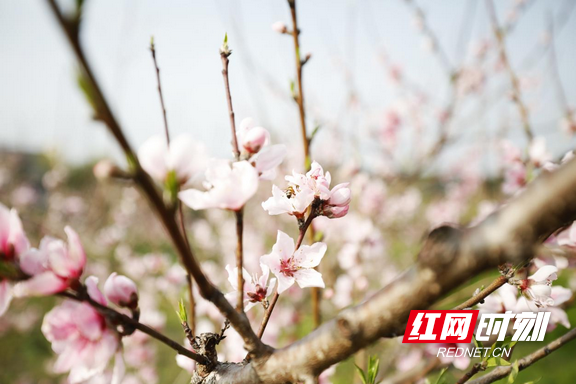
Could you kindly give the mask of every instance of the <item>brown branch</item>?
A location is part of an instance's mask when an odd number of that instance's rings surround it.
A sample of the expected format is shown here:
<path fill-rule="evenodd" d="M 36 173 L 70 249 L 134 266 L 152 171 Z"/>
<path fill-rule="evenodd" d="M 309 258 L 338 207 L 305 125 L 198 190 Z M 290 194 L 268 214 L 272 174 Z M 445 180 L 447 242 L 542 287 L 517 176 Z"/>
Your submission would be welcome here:
<path fill-rule="evenodd" d="M 305 170 L 309 170 L 311 166 L 310 139 L 307 134 L 304 96 L 303 87 L 303 67 L 308 61 L 310 57 L 302 59 L 299 39 L 300 31 L 298 23 L 296 4 L 296 0 L 287 0 L 291 13 L 292 22 L 293 26 L 290 32 L 293 38 L 295 53 L 295 58 L 298 93 L 294 98 L 298 106 L 300 119 L 301 132 L 304 155 Z M 316 287 L 311 288 L 313 318 L 314 326 L 317 327 L 321 324 L 320 303 L 320 289 Z M 315 236 L 314 230 L 312 227 L 309 234 L 312 243 Z M 317 266 L 315 269 L 318 270 Z"/>
<path fill-rule="evenodd" d="M 151 39 L 150 49 L 152 56 L 156 72 L 157 83 L 157 87 L 159 95 L 163 116 L 164 127 L 165 129 L 165 134 L 167 142 L 169 145 L 170 139 L 168 125 L 166 108 L 165 107 L 162 89 L 161 85 L 160 72 L 159 67 L 157 63 L 155 46 L 153 36 Z"/>
<path fill-rule="evenodd" d="M 473 228 L 458 229 L 444 226 L 435 230 L 430 234 L 418 256 L 418 263 L 362 304 L 345 310 L 304 338 L 282 349 L 277 350 L 264 359 L 257 359 L 246 365 L 230 367 L 223 365 L 216 367 L 214 373 L 222 383 L 280 383 L 301 380 L 304 375 L 318 374 L 332 365 L 343 360 L 383 337 L 395 337 L 403 333 L 411 309 L 427 309 L 440 298 L 478 274 L 508 262 L 515 264 L 522 263 L 533 256 L 533 247 L 538 245 L 552 233 L 576 219 L 576 160 L 571 160 L 552 173 L 543 173 L 518 196 L 500 210 Z M 234 372 L 234 379 L 226 372 Z"/>
<path fill-rule="evenodd" d="M 277 301 L 278 301 L 279 295 L 276 288 L 275 294 L 274 295 L 268 306 L 267 310 L 265 312 L 258 331 L 257 336 L 261 339 L 268 323 L 275 306 Z"/>
<path fill-rule="evenodd" d="M 496 279 L 488 286 L 472 297 L 466 301 L 459 305 L 453 308 L 453 310 L 461 310 L 471 308 L 477 304 L 481 302 L 488 296 L 495 291 L 507 283 L 511 276 L 510 274 L 500 276 Z"/>
<path fill-rule="evenodd" d="M 475 364 L 474 364 L 472 368 L 463 375 L 456 383 L 457 384 L 463 384 L 467 382 L 475 375 L 480 371 L 482 370 L 482 371 L 486 369 L 486 363 L 484 362 L 480 362 Z"/>
<path fill-rule="evenodd" d="M 229 60 L 228 58 L 232 51 L 222 52 L 220 53 L 223 67 L 222 72 L 225 88 L 230 122 L 232 133 L 232 139 L 233 151 L 237 160 L 240 156 L 240 152 L 236 135 L 235 116 L 233 108 L 231 94 L 230 90 L 228 68 L 229 64 Z"/>
<path fill-rule="evenodd" d="M 541 348 L 530 354 L 518 360 L 518 367 L 520 372 L 538 361 L 544 358 L 554 351 L 576 338 L 576 328 L 574 328 L 559 338 L 546 345 L 545 347 Z M 469 383 L 472 384 L 489 384 L 506 377 L 512 372 L 512 366 L 499 366 L 489 373 Z"/>
<path fill-rule="evenodd" d="M 179 228 L 174 217 L 164 203 L 153 182 L 145 171 L 141 167 L 135 154 L 128 142 L 100 88 L 86 59 L 77 35 L 78 27 L 66 19 L 58 7 L 55 0 L 47 0 L 49 5 L 67 38 L 94 92 L 95 111 L 99 119 L 103 121 L 120 145 L 134 170 L 134 179 L 140 186 L 172 240 L 182 263 L 189 274 L 193 276 L 197 283 L 201 294 L 204 298 L 212 302 L 231 323 L 243 339 L 247 350 L 259 354 L 267 353 L 271 348 L 261 343 L 252 329 L 246 316 L 236 311 L 230 304 L 220 290 L 210 282 L 201 269 Z"/>
<path fill-rule="evenodd" d="M 86 295 L 80 295 L 76 293 L 67 292 L 63 292 L 58 295 L 77 301 L 84 302 L 89 304 L 110 320 L 123 326 L 124 328 L 129 327 L 136 329 L 163 343 L 176 351 L 180 354 L 189 358 L 201 364 L 206 364 L 207 360 L 205 357 L 187 349 L 178 343 L 157 331 L 137 321 L 130 317 L 111 308 L 96 302 Z"/>
<path fill-rule="evenodd" d="M 244 311 L 244 287 L 243 264 L 243 209 L 239 209 L 241 210 L 235 212 L 236 220 L 236 229 L 237 239 L 236 256 L 237 276 L 238 282 L 237 291 L 237 311 L 242 312 Z"/>
<path fill-rule="evenodd" d="M 532 142 L 534 136 L 532 132 L 528 110 L 522 99 L 519 81 L 509 61 L 506 50 L 504 31 L 500 28 L 494 5 L 492 0 L 486 0 L 486 5 L 491 21 L 494 34 L 498 43 L 500 59 L 505 67 L 511 82 L 512 88 L 512 95 L 514 103 L 517 105 L 525 133 L 529 142 Z"/>

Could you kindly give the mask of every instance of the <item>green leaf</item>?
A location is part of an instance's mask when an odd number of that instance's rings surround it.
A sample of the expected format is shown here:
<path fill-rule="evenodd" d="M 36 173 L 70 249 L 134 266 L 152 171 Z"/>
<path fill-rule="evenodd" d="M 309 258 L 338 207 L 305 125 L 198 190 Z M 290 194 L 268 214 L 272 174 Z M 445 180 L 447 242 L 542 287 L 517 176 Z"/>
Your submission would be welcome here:
<path fill-rule="evenodd" d="M 320 125 L 316 125 L 309 137 L 309 141 L 312 142 L 312 141 L 315 137 L 315 136 L 318 132 L 321 126 Z"/>
<path fill-rule="evenodd" d="M 370 356 L 368 366 L 368 380 L 369 384 L 374 384 L 376 381 L 376 377 L 378 373 L 379 369 L 379 359 L 374 355 L 375 356 Z"/>
<path fill-rule="evenodd" d="M 472 339 L 474 344 L 476 348 L 483 348 L 483 346 L 482 342 L 478 340 L 473 336 Z"/>
<path fill-rule="evenodd" d="M 518 375 L 519 371 L 518 361 L 517 359 L 513 365 L 512 364 L 512 369 L 510 374 L 508 377 L 508 383 L 510 384 L 514 383 Z"/>
<path fill-rule="evenodd" d="M 228 40 L 227 33 L 226 31 L 225 36 L 223 42 L 226 46 L 228 42 Z"/>
<path fill-rule="evenodd" d="M 535 380 L 524 383 L 525 384 L 535 384 L 539 382 L 542 378 L 541 377 Z"/>
<path fill-rule="evenodd" d="M 448 367 L 447 367 L 443 369 L 442 369 L 437 379 L 436 380 L 435 384 L 440 384 L 445 382 L 445 380 L 443 380 L 443 377 L 446 372 L 448 369 Z"/>
<path fill-rule="evenodd" d="M 183 323 L 187 322 L 187 314 L 183 299 L 182 298 L 179 302 L 179 310 L 176 312 L 182 324 Z"/>
<path fill-rule="evenodd" d="M 507 361 L 501 357 L 491 357 L 486 360 L 487 364 L 487 367 L 506 366 L 510 366 L 510 362 Z"/>
<path fill-rule="evenodd" d="M 366 375 L 364 371 L 359 367 L 357 366 L 359 365 L 354 364 L 360 376 L 361 380 L 363 383 L 364 384 L 368 384 Z"/>

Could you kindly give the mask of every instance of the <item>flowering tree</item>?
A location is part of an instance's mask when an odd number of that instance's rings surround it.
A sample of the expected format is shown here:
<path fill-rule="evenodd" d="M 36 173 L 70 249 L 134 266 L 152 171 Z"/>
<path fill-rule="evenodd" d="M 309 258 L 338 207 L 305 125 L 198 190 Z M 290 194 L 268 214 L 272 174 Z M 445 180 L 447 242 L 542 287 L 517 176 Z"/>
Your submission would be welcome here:
<path fill-rule="evenodd" d="M 94 75 L 79 38 L 82 1 L 73 16 L 64 15 L 54 0 L 47 0 L 81 66 L 81 83 L 97 119 L 106 125 L 128 159 L 124 169 L 105 159 L 93 168 L 98 179 L 112 179 L 137 185 L 170 239 L 182 267 L 163 271 L 166 285 L 187 287 L 187 299 L 179 301 L 178 315 L 184 344 L 167 337 L 154 319 L 152 305 L 146 301 L 148 287 L 127 276 L 139 263 L 126 256 L 126 275 L 112 271 L 100 289 L 99 278 L 85 273 L 91 264 L 81 238 L 70 226 L 63 227 L 67 240 L 45 235 L 38 244 L 31 244 L 17 211 L 0 203 L 0 316 L 7 312 L 13 298 L 57 296 L 59 302 L 45 315 L 41 330 L 57 356 L 53 371 L 67 374 L 70 382 L 135 382 L 131 370 L 146 363 L 149 337 L 177 351 L 176 363 L 191 374 L 193 383 L 314 383 L 327 380 L 335 365 L 382 339 L 403 335 L 410 310 L 446 306 L 446 295 L 483 272 L 498 271 L 496 279 L 458 304 L 453 309 L 477 308 L 488 313 L 534 311 L 551 311 L 551 327 L 571 328 L 564 306 L 571 300 L 572 290 L 552 283 L 573 264 L 576 241 L 576 162 L 571 151 L 558 161 L 548 153 L 544 139 L 533 135 L 528 107 L 524 104 L 518 79 L 508 59 L 504 39 L 508 26 L 500 26 L 491 2 L 486 3 L 494 30 L 493 49 L 511 84 L 513 104 L 517 107 L 528 145 L 525 153 L 507 141 L 497 143 L 504 154 L 502 194 L 478 204 L 466 225 L 445 224 L 463 219 L 466 204 L 480 188 L 481 181 L 467 169 L 459 169 L 458 179 L 446 181 L 448 198 L 425 203 L 415 186 L 399 194 L 388 194 L 384 181 L 394 179 L 388 171 L 372 179 L 356 168 L 338 185 L 314 158 L 311 148 L 317 131 L 308 129 L 302 72 L 311 55 L 302 56 L 295 0 L 288 0 L 292 24 L 274 23 L 274 31 L 293 37 L 296 77 L 292 95 L 299 113 L 303 158 L 282 181 L 273 183 L 290 151 L 247 117 L 237 127 L 227 69 L 232 52 L 226 35 L 220 53 L 230 124 L 232 159 L 209 159 L 203 146 L 188 135 L 170 137 L 154 43 L 150 44 L 164 120 L 164 133 L 149 139 L 134 152 Z M 418 6 L 408 0 L 416 15 L 417 25 L 449 71 L 453 98 L 439 116 L 439 136 L 417 161 L 419 167 L 439 155 L 452 138 L 448 128 L 457 104 L 484 81 L 477 68 L 452 68 Z M 401 348 L 382 371 L 371 369 L 365 378 L 388 382 L 413 382 L 453 364 L 460 384 L 487 368 L 485 361 L 471 365 L 470 359 L 428 359 L 433 363 L 422 367 L 414 363 L 431 354 L 429 350 Z M 384 253 L 380 227 L 397 232 L 403 220 L 426 217 L 424 228 L 432 227 L 416 258 L 401 275 Z M 205 224 L 208 214 L 223 222 L 233 216 L 235 260 L 217 254 L 217 263 L 207 263 L 202 254 L 213 244 L 193 244 L 202 236 L 188 238 L 192 220 Z M 516 374 L 576 337 L 574 328 L 545 347 L 493 370 L 473 382 L 488 383 Z M 381 131 L 383 153 L 393 156 L 403 118 L 397 110 L 387 110 Z M 314 329 L 298 340 L 280 340 L 280 330 L 299 321 L 302 313 L 308 313 Z M 261 227 L 273 228 L 274 240 L 255 256 L 253 246 L 244 240 L 262 235 L 250 221 L 267 220 Z M 249 212 L 246 205 L 258 198 L 258 186 L 264 184 L 269 193 Z M 567 108 L 566 125 L 574 132 L 573 112 Z M 392 77 L 402 83 L 400 69 L 388 65 Z M 321 312 L 335 312 L 333 319 L 322 322 Z M 167 290 L 174 304 L 181 292 Z M 378 288 L 367 277 L 379 276 Z M 381 207 L 384 194 L 388 200 L 386 210 Z M 224 358 L 216 348 L 227 348 Z M 487 46 L 477 54 L 483 60 Z M 277 228 L 286 221 L 286 231 Z"/>

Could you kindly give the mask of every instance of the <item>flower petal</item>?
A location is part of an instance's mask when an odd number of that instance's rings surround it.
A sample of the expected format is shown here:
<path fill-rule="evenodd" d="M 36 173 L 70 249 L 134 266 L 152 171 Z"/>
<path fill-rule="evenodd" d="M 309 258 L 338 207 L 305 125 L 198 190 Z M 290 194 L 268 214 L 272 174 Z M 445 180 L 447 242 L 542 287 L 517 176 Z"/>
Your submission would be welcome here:
<path fill-rule="evenodd" d="M 9 306 L 13 296 L 11 283 L 7 280 L 0 280 L 0 317 L 6 312 Z"/>
<path fill-rule="evenodd" d="M 279 230 L 278 229 L 277 236 L 277 240 L 273 248 L 273 252 L 280 256 L 281 259 L 286 260 L 290 258 L 294 253 L 295 245 L 293 239 L 285 233 Z M 267 264 L 271 269 L 273 269 L 271 265 Z"/>
<path fill-rule="evenodd" d="M 322 276 L 319 272 L 313 269 L 302 269 L 295 272 L 294 275 L 296 281 L 301 288 L 314 287 L 325 288 L 325 284 L 324 284 Z"/>
<path fill-rule="evenodd" d="M 67 283 L 52 272 L 47 271 L 34 276 L 27 280 L 17 283 L 14 288 L 14 294 L 16 297 L 41 296 L 49 295 L 63 291 L 67 288 Z"/>
<path fill-rule="evenodd" d="M 152 178 L 160 182 L 163 182 L 167 174 L 166 158 L 168 153 L 168 146 L 165 137 L 159 134 L 151 137 L 138 149 L 138 158 L 141 166 Z"/>

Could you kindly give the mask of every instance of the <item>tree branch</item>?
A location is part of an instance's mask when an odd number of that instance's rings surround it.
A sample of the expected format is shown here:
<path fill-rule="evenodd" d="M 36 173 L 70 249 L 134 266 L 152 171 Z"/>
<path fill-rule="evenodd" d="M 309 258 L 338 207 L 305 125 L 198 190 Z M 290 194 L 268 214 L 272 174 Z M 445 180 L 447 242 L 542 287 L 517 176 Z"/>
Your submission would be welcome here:
<path fill-rule="evenodd" d="M 125 329 L 127 326 L 138 330 L 163 343 L 173 349 L 180 354 L 189 358 L 201 364 L 205 364 L 209 361 L 205 357 L 187 349 L 178 343 L 157 331 L 135 320 L 130 317 L 111 308 L 96 302 L 86 295 L 80 295 L 68 292 L 63 292 L 58 295 L 81 302 L 86 302 L 96 309 L 105 316 L 111 320 L 122 325 Z"/>
<path fill-rule="evenodd" d="M 225 317 L 229 319 L 232 325 L 243 338 L 246 349 L 257 354 L 264 354 L 270 351 L 270 347 L 263 344 L 253 331 L 245 314 L 238 313 L 230 304 L 219 289 L 214 286 L 204 274 L 190 249 L 189 249 L 174 217 L 164 203 L 153 182 L 145 171 L 141 167 L 135 154 L 124 135 L 100 88 L 86 59 L 77 35 L 78 27 L 66 19 L 58 7 L 55 0 L 47 0 L 49 5 L 66 36 L 94 92 L 96 113 L 99 119 L 103 121 L 120 145 L 133 168 L 135 181 L 139 184 L 172 240 L 182 263 L 186 269 L 194 278 L 198 284 L 199 290 L 202 296 L 213 303 Z"/>
<path fill-rule="evenodd" d="M 471 308 L 477 304 L 481 302 L 488 296 L 502 286 L 507 283 L 512 274 L 508 274 L 500 276 L 496 279 L 488 286 L 472 297 L 468 300 L 461 304 L 453 308 L 453 310 L 461 310 Z"/>
<path fill-rule="evenodd" d="M 553 341 L 544 347 L 518 360 L 518 365 L 519 371 L 522 371 L 564 345 L 576 338 L 576 327 L 559 338 Z M 508 376 L 512 370 L 512 366 L 499 366 L 489 373 L 469 383 L 472 384 L 488 384 L 496 381 Z"/>
<path fill-rule="evenodd" d="M 330 366 L 343 360 L 382 337 L 394 337 L 403 333 L 411 309 L 427 309 L 436 301 L 475 275 L 507 262 L 515 264 L 524 262 L 533 256 L 533 248 L 555 231 L 576 219 L 576 160 L 571 160 L 554 172 L 541 174 L 521 195 L 511 201 L 500 211 L 490 216 L 477 226 L 460 230 L 452 227 L 441 227 L 431 233 L 420 251 L 416 265 L 408 270 L 361 305 L 344 310 L 332 320 L 324 324 L 309 335 L 287 347 L 276 351 L 264 359 L 255 359 L 248 365 L 236 366 L 232 369 L 224 364 L 217 366 L 214 373 L 218 378 L 218 383 L 281 383 L 300 380 L 306 375 L 317 375 Z M 234 372 L 235 377 L 229 376 L 228 371 Z"/>

